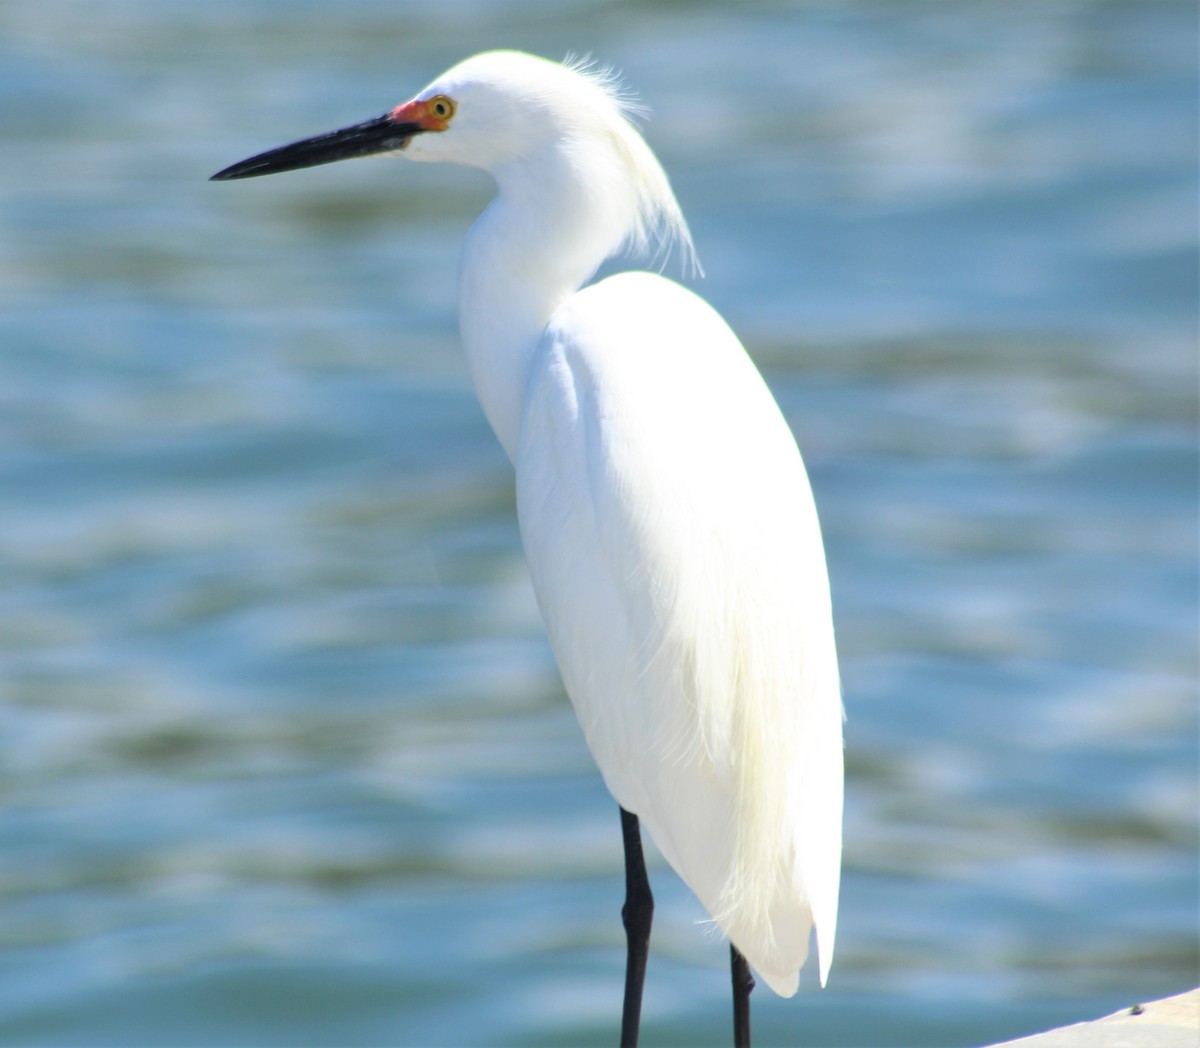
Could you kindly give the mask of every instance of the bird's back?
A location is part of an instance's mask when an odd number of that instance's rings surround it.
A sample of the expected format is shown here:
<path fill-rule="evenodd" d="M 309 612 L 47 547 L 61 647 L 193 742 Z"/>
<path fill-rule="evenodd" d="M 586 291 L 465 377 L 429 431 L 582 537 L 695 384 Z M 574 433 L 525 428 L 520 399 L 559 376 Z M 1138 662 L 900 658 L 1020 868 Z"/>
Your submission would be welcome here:
<path fill-rule="evenodd" d="M 804 467 L 782 414 L 734 335 L 714 311 L 690 292 L 658 276 L 632 272 L 609 278 L 572 296 L 554 315 L 534 357 L 516 454 L 518 511 L 533 583 L 564 681 L 606 784 L 621 805 L 641 818 L 658 846 L 726 933 L 778 993 L 793 993 L 816 922 L 823 983 L 832 953 L 840 866 L 842 786 L 841 706 L 822 541 Z"/>

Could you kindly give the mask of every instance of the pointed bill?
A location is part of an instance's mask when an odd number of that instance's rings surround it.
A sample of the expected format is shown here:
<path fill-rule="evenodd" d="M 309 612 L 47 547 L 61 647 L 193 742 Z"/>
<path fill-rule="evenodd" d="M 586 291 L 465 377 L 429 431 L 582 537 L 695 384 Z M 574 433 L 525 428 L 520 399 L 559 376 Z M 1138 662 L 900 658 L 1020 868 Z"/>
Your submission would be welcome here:
<path fill-rule="evenodd" d="M 210 180 L 232 180 L 300 169 L 342 160 L 403 149 L 412 137 L 426 129 L 418 123 L 396 119 L 398 111 L 394 110 L 379 117 L 338 130 L 298 141 L 261 153 L 229 166 L 213 175 Z"/>

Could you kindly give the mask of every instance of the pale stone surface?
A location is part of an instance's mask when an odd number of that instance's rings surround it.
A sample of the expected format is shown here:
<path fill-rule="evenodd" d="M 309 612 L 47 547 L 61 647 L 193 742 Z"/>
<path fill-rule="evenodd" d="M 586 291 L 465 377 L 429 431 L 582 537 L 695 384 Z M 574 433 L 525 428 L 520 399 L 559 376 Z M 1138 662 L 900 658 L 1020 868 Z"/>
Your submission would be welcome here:
<path fill-rule="evenodd" d="M 1175 996 L 1125 1009 L 1101 1019 L 1077 1024 L 1006 1042 L 991 1048 L 1200 1048 L 1200 989 L 1194 989 Z"/>

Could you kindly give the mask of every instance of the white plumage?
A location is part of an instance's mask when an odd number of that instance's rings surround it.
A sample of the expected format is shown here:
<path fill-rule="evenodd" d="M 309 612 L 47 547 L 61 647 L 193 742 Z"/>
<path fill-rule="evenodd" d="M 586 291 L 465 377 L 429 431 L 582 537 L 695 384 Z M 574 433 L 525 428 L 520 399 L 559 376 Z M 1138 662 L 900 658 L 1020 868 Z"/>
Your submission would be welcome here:
<path fill-rule="evenodd" d="M 809 485 L 797 446 L 773 398 L 736 337 L 711 307 L 676 283 L 647 272 L 622 273 L 585 288 L 602 262 L 623 248 L 677 247 L 692 259 L 690 234 L 661 166 L 630 122 L 611 77 L 513 52 L 493 52 L 469 58 L 383 118 L 252 158 L 217 177 L 239 177 L 398 147 L 409 160 L 461 163 L 490 171 L 499 192 L 467 237 L 460 280 L 460 326 L 481 406 L 515 467 L 521 533 L 539 603 L 562 676 L 596 762 L 617 802 L 638 818 L 719 926 L 777 994 L 794 994 L 815 925 L 823 985 L 833 956 L 840 872 L 842 800 L 842 713 L 824 551 Z"/>
<path fill-rule="evenodd" d="M 561 671 L 595 759 L 618 803 L 641 818 L 658 846 L 726 933 L 778 994 L 793 994 L 815 916 L 824 978 L 832 952 L 837 905 L 841 811 L 841 715 L 825 570 L 814 508 L 799 454 L 775 403 L 731 331 L 706 304 L 681 287 L 652 274 L 617 275 L 573 296 L 555 312 L 532 363 L 516 458 L 519 518 L 535 589 Z"/>
<path fill-rule="evenodd" d="M 496 99 L 488 133 L 528 147 L 491 161 L 500 192 L 467 238 L 460 298 L 460 324 L 480 399 L 515 465 L 521 531 L 534 586 L 561 673 L 598 766 L 618 803 L 641 818 L 656 844 L 726 933 L 777 993 L 793 994 L 816 922 L 823 984 L 833 952 L 840 871 L 842 794 L 841 704 L 823 547 L 807 478 L 795 441 L 757 370 L 725 322 L 695 294 L 655 274 L 625 272 L 578 291 L 604 260 L 628 242 L 643 245 L 658 233 L 690 248 L 690 238 L 665 174 L 602 80 L 528 56 L 497 52 L 470 59 L 418 95 L 455 97 L 465 138 L 454 148 L 452 134 L 416 138 L 406 152 L 413 160 L 470 153 L 466 116 L 476 93 Z M 535 111 L 535 132 L 512 128 Z"/>

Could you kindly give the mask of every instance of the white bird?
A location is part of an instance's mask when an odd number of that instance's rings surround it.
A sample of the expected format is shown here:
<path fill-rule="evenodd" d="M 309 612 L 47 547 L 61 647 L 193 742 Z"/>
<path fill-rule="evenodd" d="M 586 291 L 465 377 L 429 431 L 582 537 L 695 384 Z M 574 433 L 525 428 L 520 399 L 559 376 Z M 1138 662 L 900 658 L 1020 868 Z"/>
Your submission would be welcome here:
<path fill-rule="evenodd" d="M 843 776 L 842 710 L 826 564 L 809 482 L 795 440 L 767 387 L 732 330 L 702 298 L 658 274 L 626 271 L 586 287 L 600 265 L 622 249 L 677 246 L 694 261 L 690 233 L 662 167 L 629 119 L 629 107 L 609 73 L 514 52 L 489 52 L 467 59 L 382 117 L 253 156 L 212 176 L 223 181 L 377 153 L 484 168 L 498 191 L 465 243 L 458 291 L 461 336 L 480 404 L 515 468 L 519 525 L 536 595 L 561 674 L 596 763 L 621 809 L 626 848 L 629 954 L 622 1042 L 635 1044 L 652 904 L 641 855 L 639 820 L 733 946 L 736 1042 L 748 1043 L 750 977 L 743 956 L 778 995 L 794 994 L 814 927 L 823 986 L 833 957 L 840 877 Z"/>

